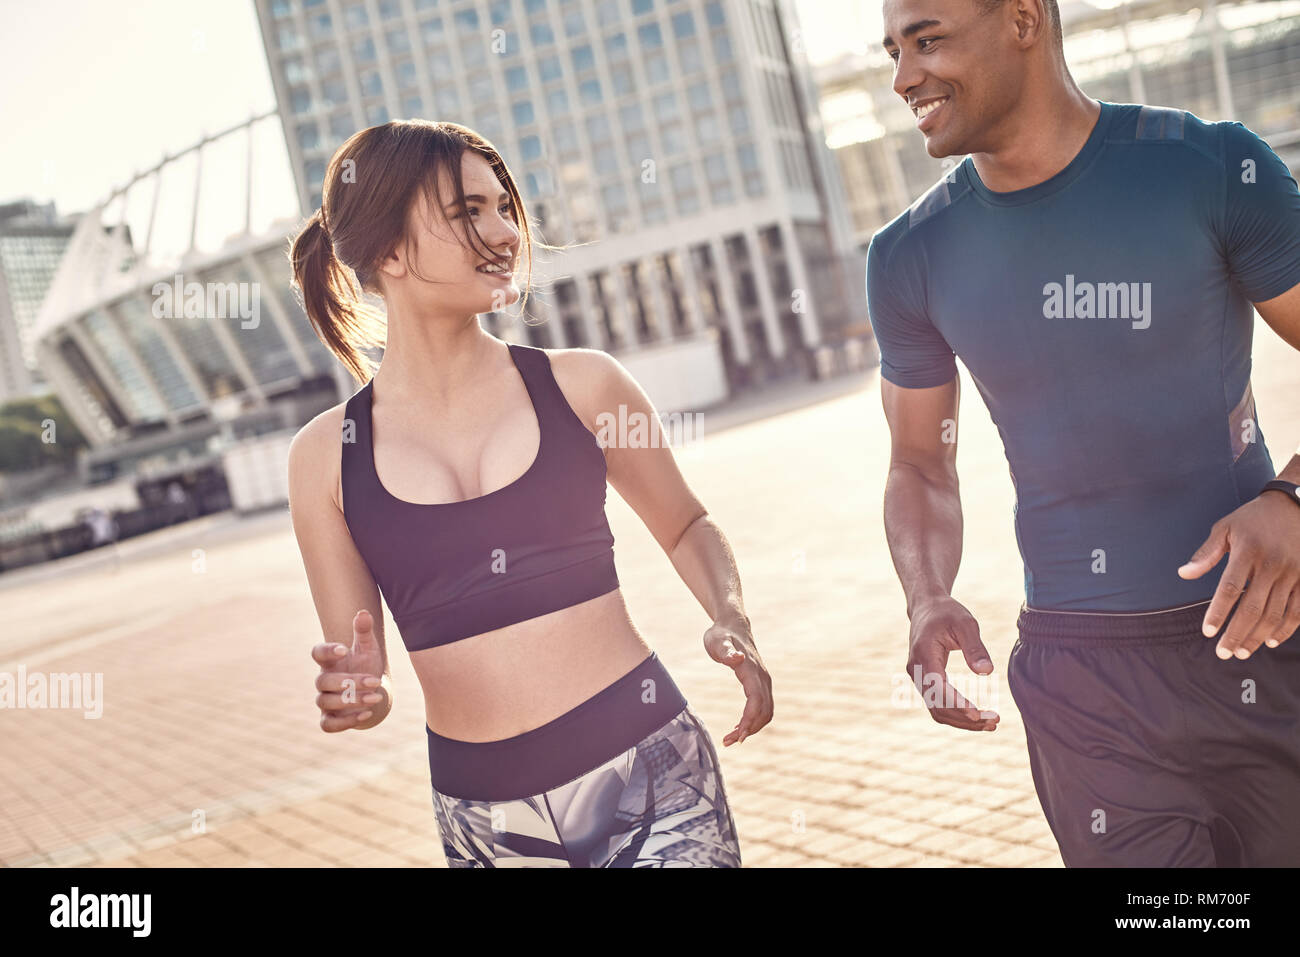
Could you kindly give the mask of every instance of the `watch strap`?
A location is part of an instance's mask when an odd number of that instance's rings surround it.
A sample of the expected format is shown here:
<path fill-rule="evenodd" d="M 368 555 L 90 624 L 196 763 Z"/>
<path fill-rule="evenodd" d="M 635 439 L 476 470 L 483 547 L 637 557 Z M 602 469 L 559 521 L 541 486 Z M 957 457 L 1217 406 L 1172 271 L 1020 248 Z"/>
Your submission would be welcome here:
<path fill-rule="evenodd" d="M 1298 505 L 1300 505 L 1300 485 L 1282 480 L 1273 480 L 1266 484 L 1261 490 L 1261 494 L 1265 491 L 1274 490 L 1284 492 Z"/>

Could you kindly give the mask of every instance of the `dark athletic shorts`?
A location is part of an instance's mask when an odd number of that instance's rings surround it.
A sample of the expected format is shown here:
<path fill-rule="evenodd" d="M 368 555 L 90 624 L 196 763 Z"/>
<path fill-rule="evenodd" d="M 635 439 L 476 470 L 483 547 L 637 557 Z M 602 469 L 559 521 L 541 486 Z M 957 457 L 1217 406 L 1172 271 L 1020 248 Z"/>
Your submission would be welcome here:
<path fill-rule="evenodd" d="M 1034 785 L 1066 866 L 1300 866 L 1300 631 L 1273 650 L 1263 645 L 1248 659 L 1219 660 L 1214 651 L 1217 641 L 1200 633 L 1208 602 L 1179 609 L 1134 615 L 1045 612 L 1022 608 L 1007 674 L 1010 689 L 1024 722 Z"/>

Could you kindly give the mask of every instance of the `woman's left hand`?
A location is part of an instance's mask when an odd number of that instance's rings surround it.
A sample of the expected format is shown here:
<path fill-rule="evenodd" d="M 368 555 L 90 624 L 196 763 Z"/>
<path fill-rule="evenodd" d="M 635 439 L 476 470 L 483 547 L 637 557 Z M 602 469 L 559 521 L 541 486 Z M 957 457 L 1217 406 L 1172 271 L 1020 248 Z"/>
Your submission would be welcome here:
<path fill-rule="evenodd" d="M 771 678 L 757 651 L 751 633 L 749 620 L 743 614 L 718 620 L 704 634 L 704 646 L 713 659 L 732 668 L 745 691 L 746 703 L 740 722 L 723 739 L 724 747 L 741 742 L 769 723 L 773 715 L 773 706 Z"/>

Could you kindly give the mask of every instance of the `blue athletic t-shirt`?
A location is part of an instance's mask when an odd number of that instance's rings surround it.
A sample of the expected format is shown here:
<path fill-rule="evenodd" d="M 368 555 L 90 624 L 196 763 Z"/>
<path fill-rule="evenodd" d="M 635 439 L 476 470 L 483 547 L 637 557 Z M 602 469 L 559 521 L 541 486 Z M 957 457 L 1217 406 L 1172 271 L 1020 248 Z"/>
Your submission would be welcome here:
<path fill-rule="evenodd" d="M 873 237 L 868 253 L 867 296 L 884 379 L 906 388 L 934 387 L 956 376 L 954 353 L 968 369 L 1002 437 L 1016 492 L 1015 531 L 1024 563 L 1027 605 L 1050 610 L 1146 612 L 1209 599 L 1225 563 L 1196 581 L 1176 574 L 1219 519 L 1255 496 L 1275 474 L 1249 391 L 1254 303 L 1274 298 L 1300 282 L 1300 191 L 1287 168 L 1266 143 L 1238 122 L 1210 123 L 1182 110 L 1102 102 L 1100 117 L 1083 148 L 1064 169 L 1039 185 L 1000 194 L 983 186 L 970 156 Z"/>

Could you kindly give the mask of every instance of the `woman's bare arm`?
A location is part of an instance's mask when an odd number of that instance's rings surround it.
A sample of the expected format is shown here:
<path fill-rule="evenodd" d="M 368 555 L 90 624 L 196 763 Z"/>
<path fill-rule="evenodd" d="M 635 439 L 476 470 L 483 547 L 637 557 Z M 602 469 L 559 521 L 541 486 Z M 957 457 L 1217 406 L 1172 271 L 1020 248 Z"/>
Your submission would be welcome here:
<path fill-rule="evenodd" d="M 316 417 L 299 431 L 289 449 L 289 501 L 292 523 L 323 634 L 322 642 L 313 649 L 313 657 L 323 668 L 317 682 L 323 730 L 367 729 L 381 722 L 391 708 L 391 685 L 384 639 L 380 592 L 365 562 L 357 550 L 347 526 L 338 495 L 344 409 L 341 405 Z M 342 658 L 331 653 L 332 645 L 354 646 L 354 619 L 363 608 L 371 614 L 373 639 L 358 643 L 367 646 Z M 383 682 L 379 688 L 355 687 L 355 700 L 343 701 L 342 675 L 373 674 Z M 382 697 L 378 702 L 365 703 L 364 696 L 375 692 Z M 355 717 L 368 709 L 373 714 L 362 722 Z"/>
<path fill-rule="evenodd" d="M 771 680 L 757 650 L 745 611 L 734 554 L 724 535 L 682 476 L 664 433 L 652 431 L 648 424 L 659 419 L 652 403 L 638 383 L 613 356 L 592 350 L 566 350 L 551 357 L 565 395 L 572 395 L 579 415 L 605 444 L 608 481 L 644 523 L 713 622 L 703 639 L 712 658 L 733 668 L 746 693 L 746 707 L 740 722 L 724 739 L 724 746 L 741 741 L 770 722 L 773 713 Z M 619 423 L 635 424 L 639 416 L 646 445 L 618 431 Z"/>

